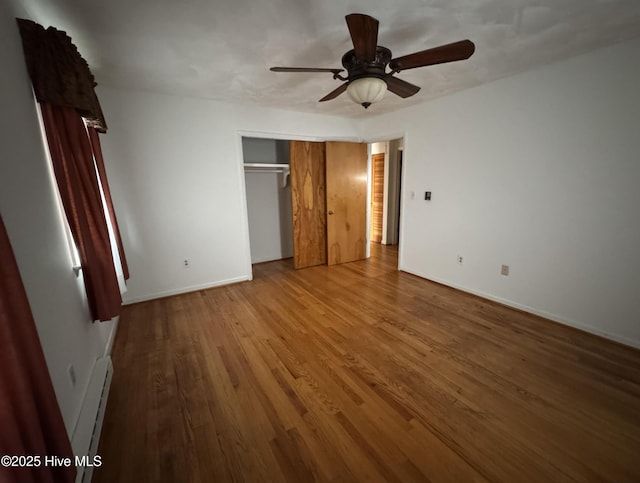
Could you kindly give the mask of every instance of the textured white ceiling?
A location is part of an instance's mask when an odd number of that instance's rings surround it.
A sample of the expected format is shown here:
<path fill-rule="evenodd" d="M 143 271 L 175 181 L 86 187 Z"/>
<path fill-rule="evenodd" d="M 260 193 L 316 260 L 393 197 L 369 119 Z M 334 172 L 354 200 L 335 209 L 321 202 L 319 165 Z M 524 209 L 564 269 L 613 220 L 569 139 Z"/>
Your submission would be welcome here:
<path fill-rule="evenodd" d="M 67 31 L 89 63 L 100 85 L 271 106 L 287 109 L 354 117 L 364 117 L 394 110 L 602 47 L 640 35 L 640 0 L 360 0 L 354 1 L 314 0 L 18 0 L 33 20 Z M 271 73 L 269 66 L 338 67 L 343 54 L 352 47 L 344 17 L 347 13 L 365 13 L 380 20 L 378 43 L 390 49 L 394 57 L 468 38 L 476 44 L 476 51 L 470 60 L 401 72 L 398 77 L 423 87 L 417 95 L 404 100 L 388 92 L 383 101 L 366 111 L 353 103 L 345 93 L 333 101 L 318 103 L 319 99 L 340 84 L 328 74 Z M 640 56 L 628 61 L 640 62 Z"/>

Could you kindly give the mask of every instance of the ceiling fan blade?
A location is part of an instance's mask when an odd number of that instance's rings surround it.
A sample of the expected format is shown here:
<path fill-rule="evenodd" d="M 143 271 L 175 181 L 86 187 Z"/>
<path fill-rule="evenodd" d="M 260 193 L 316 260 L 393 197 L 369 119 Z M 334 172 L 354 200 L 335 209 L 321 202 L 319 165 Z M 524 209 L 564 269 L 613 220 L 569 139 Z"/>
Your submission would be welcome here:
<path fill-rule="evenodd" d="M 362 14 L 350 14 L 345 17 L 353 44 L 356 56 L 367 62 L 374 62 L 376 55 L 377 39 L 379 22 L 375 18 Z"/>
<path fill-rule="evenodd" d="M 401 97 L 406 98 L 415 95 L 421 88 L 415 85 L 400 79 L 389 74 L 384 77 L 388 90 Z"/>
<path fill-rule="evenodd" d="M 475 52 L 475 45 L 469 39 L 457 42 L 440 46 L 393 59 L 389 62 L 389 68 L 393 71 L 398 72 L 404 70 L 443 63 L 462 60 L 469 58 Z"/>
<path fill-rule="evenodd" d="M 328 101 L 334 99 L 344 92 L 347 88 L 348 84 L 349 83 L 345 82 L 344 83 L 321 99 L 320 98 L 319 102 L 323 102 Z"/>
<path fill-rule="evenodd" d="M 271 67 L 269 71 L 278 72 L 330 72 L 334 74 L 338 74 L 345 69 L 320 68 L 311 68 L 289 67 Z"/>

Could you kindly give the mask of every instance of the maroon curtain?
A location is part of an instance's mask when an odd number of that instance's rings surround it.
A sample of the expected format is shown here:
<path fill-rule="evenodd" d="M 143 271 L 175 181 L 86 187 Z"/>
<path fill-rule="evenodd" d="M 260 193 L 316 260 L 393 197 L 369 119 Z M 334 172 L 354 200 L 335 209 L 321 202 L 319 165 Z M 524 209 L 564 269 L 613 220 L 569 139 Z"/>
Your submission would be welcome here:
<path fill-rule="evenodd" d="M 0 456 L 40 456 L 40 466 L 25 467 L 0 465 L 0 483 L 26 482 L 74 482 L 76 470 L 71 447 L 49 375 L 27 297 L 4 225 L 0 216 Z M 45 466 L 44 456 L 71 457 L 72 466 Z"/>
<path fill-rule="evenodd" d="M 80 255 L 89 308 L 93 319 L 102 321 L 109 320 L 120 313 L 121 299 L 111 249 L 108 230 L 96 170 L 100 173 L 103 192 L 114 230 L 125 278 L 129 276 L 126 261 L 105 172 L 100 145 L 96 131 L 106 132 L 106 123 L 95 90 L 96 83 L 88 65 L 67 34 L 52 27 L 46 28 L 30 20 L 17 19 L 22 39 L 26 62 L 36 97 L 40 104 L 53 166 L 66 215 Z M 88 136 L 85 123 L 90 127 Z"/>
<path fill-rule="evenodd" d="M 99 138 L 98 130 L 92 127 L 88 127 L 89 136 L 97 170 L 99 175 L 103 193 L 111 221 L 120 257 L 120 261 L 122 266 L 124 277 L 127 281 L 129 278 L 129 272 L 116 215 L 114 209 L 108 181 Z"/>
<path fill-rule="evenodd" d="M 41 102 L 41 107 L 48 145 L 60 194 L 68 221 L 79 252 L 89 307 L 93 320 L 107 321 L 120 314 L 122 302 L 113 260 L 107 225 L 94 164 L 92 150 L 83 119 L 74 108 L 57 106 Z"/>

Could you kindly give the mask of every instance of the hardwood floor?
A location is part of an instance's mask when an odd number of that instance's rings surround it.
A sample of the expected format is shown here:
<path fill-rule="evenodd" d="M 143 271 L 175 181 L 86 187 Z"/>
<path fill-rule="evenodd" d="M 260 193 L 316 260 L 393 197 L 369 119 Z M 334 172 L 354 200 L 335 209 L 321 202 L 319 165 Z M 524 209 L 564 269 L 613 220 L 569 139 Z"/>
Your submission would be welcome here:
<path fill-rule="evenodd" d="M 99 451 L 104 465 L 95 471 L 94 482 L 170 482 L 453 481 L 640 481 L 640 352 L 398 271 L 396 251 L 374 245 L 371 260 L 293 271 L 291 260 L 256 265 L 254 281 L 128 306 L 123 313 L 112 357 L 115 369 Z"/>

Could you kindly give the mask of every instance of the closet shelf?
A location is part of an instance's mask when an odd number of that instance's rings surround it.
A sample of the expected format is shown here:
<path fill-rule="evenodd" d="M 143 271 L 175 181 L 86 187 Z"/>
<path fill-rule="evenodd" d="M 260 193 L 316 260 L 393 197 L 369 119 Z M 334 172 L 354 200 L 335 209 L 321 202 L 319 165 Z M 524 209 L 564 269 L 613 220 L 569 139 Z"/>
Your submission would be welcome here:
<path fill-rule="evenodd" d="M 259 169 L 276 169 L 289 170 L 289 164 L 277 163 L 244 163 L 244 168 Z"/>

